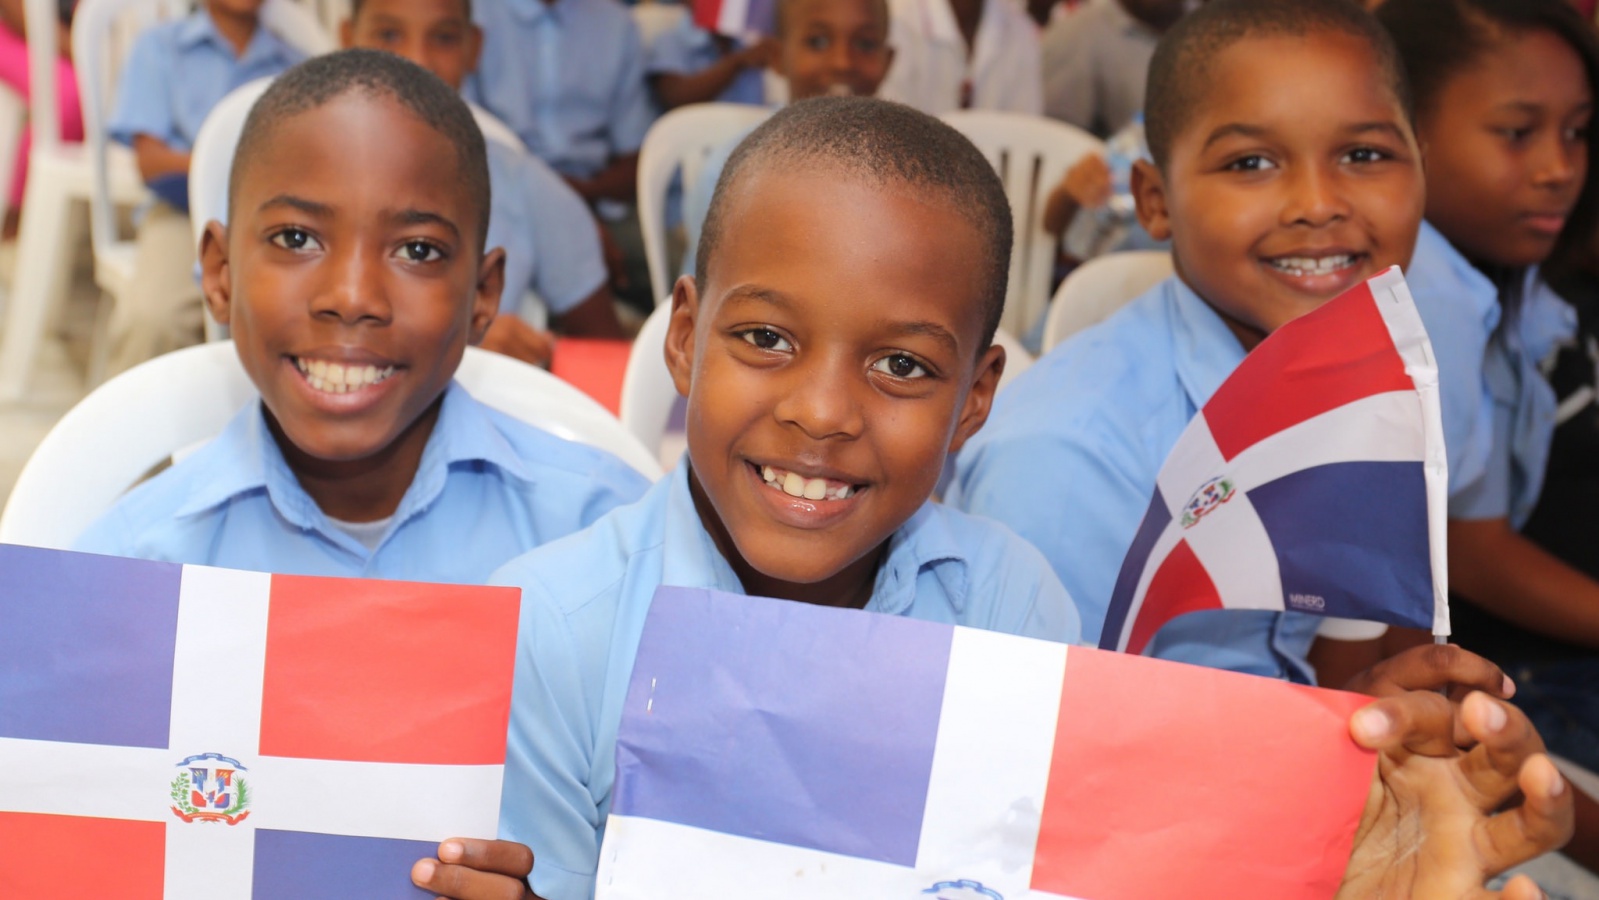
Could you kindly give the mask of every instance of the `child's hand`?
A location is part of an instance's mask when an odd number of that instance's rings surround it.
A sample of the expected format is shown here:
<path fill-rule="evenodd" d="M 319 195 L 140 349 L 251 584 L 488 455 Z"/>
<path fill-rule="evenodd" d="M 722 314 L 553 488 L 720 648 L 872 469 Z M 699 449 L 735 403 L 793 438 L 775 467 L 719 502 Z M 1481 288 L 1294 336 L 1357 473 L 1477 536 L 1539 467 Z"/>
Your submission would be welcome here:
<path fill-rule="evenodd" d="M 1358 744 L 1380 751 L 1378 767 L 1339 894 L 1339 898 L 1414 898 L 1418 900 L 1501 897 L 1528 900 L 1543 896 L 1532 880 L 1520 875 L 1497 894 L 1483 889 L 1486 880 L 1521 862 L 1563 846 L 1573 832 L 1572 792 L 1543 751 L 1542 741 L 1524 715 L 1514 707 L 1477 691 L 1457 707 L 1435 692 L 1412 692 L 1380 699 L 1356 712 L 1349 727 Z M 1457 717 L 1475 744 L 1469 750 L 1457 747 L 1453 733 Z"/>
<path fill-rule="evenodd" d="M 453 838 L 440 843 L 437 859 L 418 860 L 411 871 L 412 882 L 417 886 L 450 900 L 538 900 L 526 884 L 534 862 L 532 851 L 524 845 L 506 841 L 489 841 Z"/>
<path fill-rule="evenodd" d="M 1472 690 L 1480 690 L 1502 699 L 1509 699 L 1515 692 L 1514 683 L 1498 666 L 1483 657 L 1452 644 L 1428 644 L 1410 648 L 1364 670 L 1352 678 L 1343 689 L 1376 697 L 1390 696 L 1410 691 L 1449 690 L 1451 698 L 1458 701 Z"/>
<path fill-rule="evenodd" d="M 547 369 L 553 352 L 554 340 L 548 332 L 541 332 L 514 315 L 502 315 L 496 317 L 486 332 L 481 343 L 483 348 L 509 356 Z"/>
<path fill-rule="evenodd" d="M 1112 174 L 1106 160 L 1097 154 L 1090 153 L 1084 156 L 1068 170 L 1061 183 L 1061 189 L 1076 202 L 1079 207 L 1091 209 L 1099 208 L 1109 202 L 1112 192 Z"/>
<path fill-rule="evenodd" d="M 763 69 L 771 67 L 780 55 L 781 44 L 771 37 L 762 37 L 755 43 L 739 51 L 736 55 L 738 63 L 742 68 L 751 69 Z"/>

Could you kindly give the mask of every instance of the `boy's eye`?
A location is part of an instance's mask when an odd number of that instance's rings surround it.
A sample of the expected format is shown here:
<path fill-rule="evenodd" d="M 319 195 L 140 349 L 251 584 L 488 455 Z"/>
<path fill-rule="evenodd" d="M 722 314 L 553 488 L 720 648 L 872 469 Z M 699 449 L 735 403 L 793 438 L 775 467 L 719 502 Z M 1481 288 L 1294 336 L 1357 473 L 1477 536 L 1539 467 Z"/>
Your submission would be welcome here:
<path fill-rule="evenodd" d="M 930 373 L 918 362 L 914 358 L 904 354 L 892 354 L 876 361 L 871 368 L 875 370 L 902 379 L 915 379 L 929 377 Z"/>
<path fill-rule="evenodd" d="M 1565 132 L 1565 139 L 1571 143 L 1585 143 L 1589 138 L 1589 125 L 1585 125 L 1569 129 Z"/>
<path fill-rule="evenodd" d="M 858 38 L 854 43 L 856 51 L 862 54 L 874 54 L 881 48 L 881 42 L 874 38 Z"/>
<path fill-rule="evenodd" d="M 740 336 L 747 342 L 760 349 L 778 352 L 786 352 L 792 349 L 791 344 L 778 333 L 770 329 L 762 328 L 756 328 L 742 332 Z"/>
<path fill-rule="evenodd" d="M 1388 153 L 1373 147 L 1361 147 L 1350 150 L 1344 157 L 1344 161 L 1357 164 L 1379 162 L 1389 158 Z"/>
<path fill-rule="evenodd" d="M 1512 143 L 1519 143 L 1529 136 L 1532 132 L 1532 128 L 1520 127 L 1515 127 L 1511 128 L 1500 128 L 1498 133 Z"/>
<path fill-rule="evenodd" d="M 1252 154 L 1235 160 L 1229 163 L 1226 168 L 1232 171 L 1253 172 L 1276 168 L 1275 164 L 1264 156 L 1257 154 Z"/>
<path fill-rule="evenodd" d="M 379 42 L 385 44 L 393 44 L 399 41 L 400 35 L 399 31 L 394 29 L 383 29 L 378 31 L 376 36 Z"/>
<path fill-rule="evenodd" d="M 433 261 L 443 258 L 441 249 L 428 241 L 414 240 L 405 242 L 401 247 L 401 252 L 407 261 L 420 263 Z"/>
<path fill-rule="evenodd" d="M 273 244 L 284 249 L 295 251 L 310 249 L 318 249 L 320 245 L 308 232 L 297 228 L 285 228 L 271 235 L 270 240 Z"/>
<path fill-rule="evenodd" d="M 809 36 L 805 39 L 804 44 L 807 49 L 814 51 L 823 51 L 827 49 L 831 41 L 828 36 L 819 34 Z"/>

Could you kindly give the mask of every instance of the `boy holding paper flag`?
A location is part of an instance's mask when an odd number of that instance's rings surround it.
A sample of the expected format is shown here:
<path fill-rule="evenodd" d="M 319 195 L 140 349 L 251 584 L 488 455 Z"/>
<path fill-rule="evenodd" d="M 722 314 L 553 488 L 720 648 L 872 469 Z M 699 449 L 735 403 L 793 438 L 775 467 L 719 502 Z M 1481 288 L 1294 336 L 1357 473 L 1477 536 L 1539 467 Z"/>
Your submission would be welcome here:
<path fill-rule="evenodd" d="M 522 588 L 524 600 L 501 841 L 450 839 L 411 872 L 417 885 L 447 898 L 592 897 L 617 783 L 618 733 L 646 622 L 661 584 L 751 594 L 915 619 L 927 627 L 961 626 L 1070 643 L 1079 635 L 1072 603 L 1038 554 L 1003 529 L 928 502 L 945 457 L 983 424 L 1003 363 L 1003 351 L 992 345 L 1009 261 L 1010 218 L 997 177 L 981 155 L 947 126 L 901 106 L 859 97 L 803 101 L 775 114 L 736 151 L 720 179 L 699 252 L 696 277 L 678 280 L 665 355 L 679 390 L 688 396 L 688 461 L 635 505 L 617 510 L 588 530 L 513 560 L 492 580 Z M 1348 720 L 1358 744 L 1382 752 L 1342 887 L 1347 896 L 1459 896 L 1479 889 L 1484 875 L 1560 844 L 1569 827 L 1567 790 L 1517 711 L 1483 694 L 1468 698 L 1457 718 L 1475 746 L 1463 751 L 1451 740 L 1456 714 L 1437 694 L 1412 693 L 1381 699 Z M 863 668 L 851 648 L 796 636 L 791 649 L 840 672 Z M 1446 679 L 1500 689 L 1504 677 L 1487 664 L 1474 675 Z M 1490 817 L 1518 789 L 1525 802 Z M 1537 896 L 1524 878 L 1506 896 Z M 1402 820 L 1421 826 L 1409 839 L 1395 833 Z M 813 733 L 802 721 L 792 737 L 801 742 Z M 788 694 L 805 696 L 812 688 L 801 679 Z M 724 640 L 729 656 L 748 645 Z"/>

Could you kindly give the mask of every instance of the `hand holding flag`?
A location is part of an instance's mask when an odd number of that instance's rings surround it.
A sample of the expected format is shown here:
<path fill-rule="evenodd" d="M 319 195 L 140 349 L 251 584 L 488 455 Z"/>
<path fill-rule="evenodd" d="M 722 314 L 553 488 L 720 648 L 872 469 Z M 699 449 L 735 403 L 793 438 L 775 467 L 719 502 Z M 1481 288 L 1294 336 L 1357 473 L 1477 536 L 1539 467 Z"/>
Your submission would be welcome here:
<path fill-rule="evenodd" d="M 1272 333 L 1245 358 L 1185 429 L 1159 473 L 1153 499 L 1119 573 L 1100 640 L 1100 647 L 1141 653 L 1159 628 L 1180 614 L 1208 609 L 1290 610 L 1432 629 L 1435 635 L 1448 635 L 1446 545 L 1447 468 L 1439 408 L 1437 367 L 1425 331 L 1400 272 L 1395 266 Z"/>

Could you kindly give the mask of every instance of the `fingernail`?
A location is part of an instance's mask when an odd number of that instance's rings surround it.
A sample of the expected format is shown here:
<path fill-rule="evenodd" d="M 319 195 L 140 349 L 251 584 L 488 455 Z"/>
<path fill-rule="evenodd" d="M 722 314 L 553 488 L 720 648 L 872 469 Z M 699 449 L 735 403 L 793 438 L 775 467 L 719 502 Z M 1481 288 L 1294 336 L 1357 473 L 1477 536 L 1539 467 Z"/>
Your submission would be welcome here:
<path fill-rule="evenodd" d="M 430 882 L 434 875 L 436 870 L 436 866 L 434 861 L 425 859 L 418 862 L 413 868 L 412 876 L 414 881 L 420 884 Z"/>
<path fill-rule="evenodd" d="M 1516 689 L 1514 681 L 1506 674 L 1503 681 L 1502 696 L 1507 699 L 1514 696 Z"/>
<path fill-rule="evenodd" d="M 1388 715 L 1376 708 L 1368 707 L 1355 712 L 1354 721 L 1356 729 L 1369 739 L 1376 739 L 1384 736 L 1390 731 L 1392 724 Z"/>
<path fill-rule="evenodd" d="M 1498 703 L 1488 702 L 1489 710 L 1485 713 L 1487 726 L 1491 732 L 1498 732 L 1504 728 L 1508 720 L 1508 716 L 1503 706 Z"/>
<path fill-rule="evenodd" d="M 458 862 L 464 854 L 464 846 L 457 841 L 446 841 L 440 844 L 439 851 L 439 857 L 441 861 L 450 862 Z"/>

